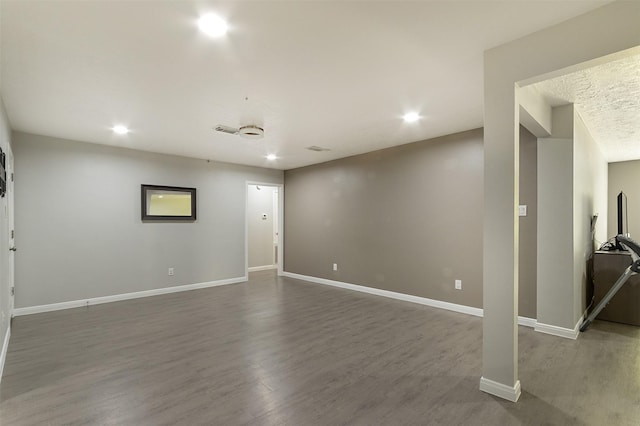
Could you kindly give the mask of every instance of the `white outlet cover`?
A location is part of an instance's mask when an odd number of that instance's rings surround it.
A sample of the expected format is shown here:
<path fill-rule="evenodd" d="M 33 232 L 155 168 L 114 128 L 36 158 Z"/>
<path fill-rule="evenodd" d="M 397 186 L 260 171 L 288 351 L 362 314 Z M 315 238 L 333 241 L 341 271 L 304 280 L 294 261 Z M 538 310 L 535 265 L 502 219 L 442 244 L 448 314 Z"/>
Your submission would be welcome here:
<path fill-rule="evenodd" d="M 523 217 L 526 216 L 527 216 L 527 205 L 519 205 L 519 216 Z"/>
<path fill-rule="evenodd" d="M 455 289 L 460 290 L 461 290 L 462 286 L 462 284 L 461 280 L 455 280 Z"/>

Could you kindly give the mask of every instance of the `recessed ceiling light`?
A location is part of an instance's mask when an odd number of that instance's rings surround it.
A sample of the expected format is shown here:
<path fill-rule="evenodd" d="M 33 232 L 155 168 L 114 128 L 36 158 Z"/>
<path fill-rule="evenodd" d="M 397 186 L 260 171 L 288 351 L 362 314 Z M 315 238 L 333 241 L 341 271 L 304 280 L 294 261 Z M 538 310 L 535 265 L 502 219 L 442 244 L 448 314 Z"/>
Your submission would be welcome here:
<path fill-rule="evenodd" d="M 414 122 L 420 119 L 420 117 L 418 113 L 416 112 L 409 112 L 404 115 L 403 118 L 405 122 Z"/>
<path fill-rule="evenodd" d="M 112 128 L 113 132 L 119 135 L 124 135 L 128 133 L 129 133 L 129 129 L 126 126 L 122 125 L 117 125 Z"/>
<path fill-rule="evenodd" d="M 198 26 L 201 31 L 209 36 L 214 37 L 218 37 L 222 36 L 226 34 L 228 29 L 227 23 L 221 18 L 214 14 L 207 14 L 200 17 L 198 21 Z"/>
<path fill-rule="evenodd" d="M 272 161 L 277 159 L 277 156 L 274 154 L 270 154 L 266 156 L 267 160 L 268 160 Z"/>

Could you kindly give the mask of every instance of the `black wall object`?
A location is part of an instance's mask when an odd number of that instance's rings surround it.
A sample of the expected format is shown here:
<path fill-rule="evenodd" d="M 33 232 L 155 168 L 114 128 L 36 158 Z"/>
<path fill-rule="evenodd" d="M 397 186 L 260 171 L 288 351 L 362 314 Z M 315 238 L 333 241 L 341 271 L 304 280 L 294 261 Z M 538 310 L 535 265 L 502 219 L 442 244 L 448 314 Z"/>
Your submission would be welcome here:
<path fill-rule="evenodd" d="M 3 150 L 0 147 L 0 197 L 4 197 L 6 194 L 6 180 L 7 176 L 6 171 L 6 156 Z"/>
<path fill-rule="evenodd" d="M 169 186 L 152 185 L 142 184 L 141 187 L 141 217 L 142 221 L 177 221 L 192 222 L 196 220 L 196 210 L 197 206 L 196 199 L 196 188 L 177 187 Z M 188 195 L 190 199 L 190 214 L 180 215 L 171 215 L 151 214 L 148 203 L 151 199 L 152 194 L 157 195 L 168 195 L 175 194 Z"/>

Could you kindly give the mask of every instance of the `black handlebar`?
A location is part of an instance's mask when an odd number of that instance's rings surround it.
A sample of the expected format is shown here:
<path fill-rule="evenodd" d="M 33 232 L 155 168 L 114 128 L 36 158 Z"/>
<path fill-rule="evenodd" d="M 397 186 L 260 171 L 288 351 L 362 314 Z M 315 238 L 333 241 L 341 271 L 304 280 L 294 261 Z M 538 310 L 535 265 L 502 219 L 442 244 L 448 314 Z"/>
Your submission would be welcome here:
<path fill-rule="evenodd" d="M 616 239 L 621 245 L 629 250 L 633 260 L 633 263 L 631 267 L 631 270 L 636 273 L 640 273 L 640 244 L 634 240 L 628 237 L 621 235 L 617 235 Z"/>

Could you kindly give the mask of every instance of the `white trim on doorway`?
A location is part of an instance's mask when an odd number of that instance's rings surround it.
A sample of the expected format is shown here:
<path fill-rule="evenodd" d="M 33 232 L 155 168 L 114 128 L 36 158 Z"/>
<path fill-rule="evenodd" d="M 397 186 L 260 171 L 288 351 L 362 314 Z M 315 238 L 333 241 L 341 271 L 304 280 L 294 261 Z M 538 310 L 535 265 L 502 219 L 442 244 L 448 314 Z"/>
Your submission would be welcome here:
<path fill-rule="evenodd" d="M 6 193 L 8 221 L 6 230 L 9 244 L 9 269 L 8 273 L 9 281 L 9 318 L 12 318 L 15 305 L 15 250 L 16 246 L 15 239 L 15 204 L 13 174 L 14 176 L 14 157 L 11 144 L 7 144 L 6 149 Z"/>

